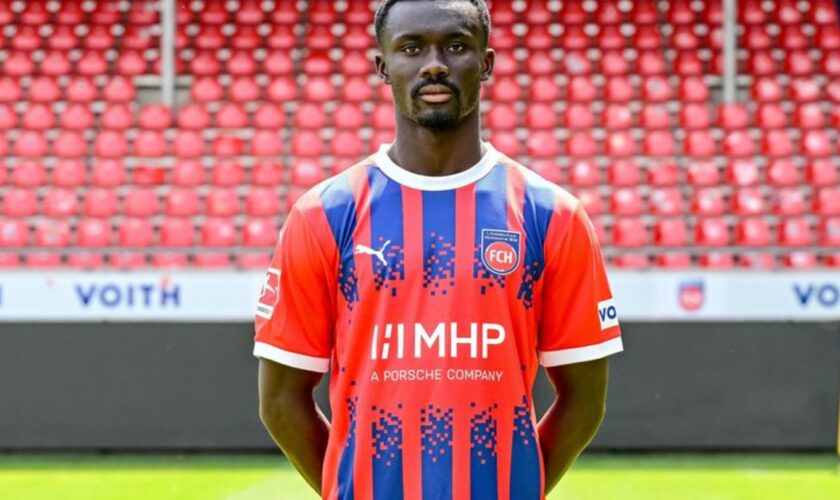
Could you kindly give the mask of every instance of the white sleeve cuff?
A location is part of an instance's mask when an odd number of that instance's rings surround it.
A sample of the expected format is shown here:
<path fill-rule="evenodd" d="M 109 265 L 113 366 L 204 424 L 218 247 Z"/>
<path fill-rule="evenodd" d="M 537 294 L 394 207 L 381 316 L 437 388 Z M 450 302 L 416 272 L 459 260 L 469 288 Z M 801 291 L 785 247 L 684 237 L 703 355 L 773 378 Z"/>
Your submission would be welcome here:
<path fill-rule="evenodd" d="M 543 351 L 539 353 L 540 363 L 544 366 L 549 367 L 577 363 L 599 359 L 623 351 L 623 346 L 621 337 L 617 337 L 598 344 L 574 348 L 552 351 Z"/>
<path fill-rule="evenodd" d="M 253 353 L 254 356 L 270 360 L 283 365 L 310 371 L 325 373 L 329 371 L 330 359 L 326 358 L 314 357 L 291 352 L 283 350 L 269 344 L 260 342 L 255 342 Z"/>

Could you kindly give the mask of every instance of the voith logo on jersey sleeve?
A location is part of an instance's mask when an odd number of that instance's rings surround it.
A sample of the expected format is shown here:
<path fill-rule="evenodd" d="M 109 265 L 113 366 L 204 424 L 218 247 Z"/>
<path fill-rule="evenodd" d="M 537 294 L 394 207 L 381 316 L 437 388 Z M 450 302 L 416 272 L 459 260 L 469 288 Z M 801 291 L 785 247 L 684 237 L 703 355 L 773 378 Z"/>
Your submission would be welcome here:
<path fill-rule="evenodd" d="M 256 310 L 256 315 L 266 319 L 270 319 L 279 300 L 280 274 L 280 270 L 273 268 L 269 268 L 261 291 Z"/>
<path fill-rule="evenodd" d="M 482 229 L 481 253 L 482 261 L 485 267 L 490 271 L 499 275 L 506 275 L 511 273 L 518 267 L 520 260 L 520 255 L 521 235 L 517 232 L 504 230 Z"/>
<path fill-rule="evenodd" d="M 598 303 L 598 312 L 601 330 L 604 330 L 619 325 L 617 310 L 613 299 L 607 299 L 609 300 L 602 301 Z"/>

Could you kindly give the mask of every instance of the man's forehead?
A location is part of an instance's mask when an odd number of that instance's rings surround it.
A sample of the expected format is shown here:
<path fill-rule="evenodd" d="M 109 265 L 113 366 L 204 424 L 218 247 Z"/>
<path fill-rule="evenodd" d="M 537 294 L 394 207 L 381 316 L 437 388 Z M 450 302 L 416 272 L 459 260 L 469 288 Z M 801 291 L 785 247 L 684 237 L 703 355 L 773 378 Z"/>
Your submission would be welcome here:
<path fill-rule="evenodd" d="M 468 0 L 444 1 L 420 0 L 398 2 L 392 6 L 388 14 L 384 28 L 390 37 L 396 37 L 408 35 L 418 35 L 431 32 L 444 32 L 448 33 L 461 31 L 465 33 L 477 34 L 481 29 L 480 15 L 477 8 Z"/>

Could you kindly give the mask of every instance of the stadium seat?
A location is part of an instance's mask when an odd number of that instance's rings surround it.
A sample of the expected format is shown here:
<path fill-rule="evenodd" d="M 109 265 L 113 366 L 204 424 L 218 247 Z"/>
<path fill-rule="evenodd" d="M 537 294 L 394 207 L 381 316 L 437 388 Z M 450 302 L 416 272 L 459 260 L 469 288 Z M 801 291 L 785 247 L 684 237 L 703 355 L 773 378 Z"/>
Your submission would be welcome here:
<path fill-rule="evenodd" d="M 342 158 L 351 158 L 354 162 L 363 155 L 364 148 L 357 132 L 347 130 L 345 131 L 339 131 L 332 139 L 330 149 L 335 156 Z"/>
<path fill-rule="evenodd" d="M 7 189 L 2 199 L 2 214 L 7 217 L 28 217 L 38 213 L 38 200 L 36 192 L 32 189 L 14 188 Z"/>
<path fill-rule="evenodd" d="M 684 209 L 683 200 L 679 188 L 673 187 L 665 187 L 652 189 L 649 196 L 649 200 L 650 212 L 655 215 L 668 216 L 679 215 L 683 213 Z"/>
<path fill-rule="evenodd" d="M 721 218 L 711 218 L 698 219 L 695 229 L 695 243 L 699 246 L 705 246 L 718 247 L 727 246 L 730 242 L 729 229 L 725 220 Z"/>
<path fill-rule="evenodd" d="M 696 158 L 705 158 L 712 157 L 716 152 L 716 146 L 715 141 L 708 130 L 698 130 L 694 131 L 686 131 L 683 143 L 683 152 L 688 156 Z"/>
<path fill-rule="evenodd" d="M 803 250 L 796 250 L 790 252 L 783 256 L 782 261 L 783 265 L 788 268 L 801 269 L 812 269 L 818 266 L 818 260 L 816 255 L 814 252 Z"/>
<path fill-rule="evenodd" d="M 243 228 L 242 243 L 247 247 L 273 247 L 277 240 L 278 235 L 277 228 L 271 219 L 260 218 L 252 219 L 247 220 Z"/>
<path fill-rule="evenodd" d="M 154 188 L 134 188 L 125 195 L 123 211 L 126 215 L 132 217 L 150 217 L 158 214 L 160 209 L 158 196 Z"/>
<path fill-rule="evenodd" d="M 731 208 L 732 212 L 738 215 L 757 215 L 765 212 L 765 206 L 764 197 L 761 190 L 755 187 L 745 187 L 734 190 L 730 200 Z"/>
<path fill-rule="evenodd" d="M 670 115 L 666 107 L 658 105 L 648 105 L 642 108 L 640 118 L 640 125 L 648 129 L 669 129 L 671 120 Z"/>
<path fill-rule="evenodd" d="M 623 160 L 619 159 L 611 162 L 608 167 L 608 174 L 607 181 L 610 185 L 617 186 L 634 186 L 639 184 L 641 180 L 641 175 L 638 164 L 632 160 Z"/>
<path fill-rule="evenodd" d="M 836 165 L 829 159 L 815 159 L 806 164 L 806 169 L 805 174 L 806 180 L 809 184 L 817 186 L 825 186 L 837 184 L 840 178 Z"/>
<path fill-rule="evenodd" d="M 215 118 L 215 124 L 218 128 L 229 129 L 239 129 L 247 127 L 249 123 L 248 115 L 243 105 L 233 102 L 224 102 L 220 107 L 216 113 Z"/>
<path fill-rule="evenodd" d="M 644 224 L 640 218 L 621 218 L 615 220 L 612 233 L 612 242 L 618 247 L 640 247 L 648 244 L 648 239 L 647 230 Z"/>
<path fill-rule="evenodd" d="M 205 142 L 200 132 L 192 130 L 178 130 L 172 142 L 172 151 L 175 156 L 179 158 L 195 158 L 201 156 L 204 152 Z"/>
<path fill-rule="evenodd" d="M 606 129 L 629 129 L 633 124 L 633 116 L 629 107 L 622 104 L 607 104 L 604 109 L 601 122 Z"/>
<path fill-rule="evenodd" d="M 730 269 L 734 267 L 734 257 L 731 253 L 723 251 L 709 251 L 698 256 L 697 262 L 702 267 L 712 269 Z"/>
<path fill-rule="evenodd" d="M 765 131 L 762 141 L 762 150 L 764 154 L 769 157 L 789 157 L 793 155 L 794 149 L 793 142 L 788 131 L 783 129 L 778 130 L 769 130 Z"/>
<path fill-rule="evenodd" d="M 34 226 L 35 232 L 34 238 L 35 246 L 45 248 L 63 248 L 69 246 L 71 239 L 71 230 L 69 222 L 64 220 L 43 219 L 36 222 Z M 82 231 L 81 227 L 82 223 L 80 221 L 80 235 Z"/>
<path fill-rule="evenodd" d="M 160 246 L 168 248 L 186 248 L 191 247 L 195 244 L 194 231 L 194 227 L 191 219 L 183 218 L 166 218 L 161 222 L 160 233 Z"/>
<path fill-rule="evenodd" d="M 156 252 L 151 255 L 151 265 L 156 268 L 171 269 L 179 269 L 187 267 L 189 264 L 189 260 L 187 254 L 172 252 Z"/>
<path fill-rule="evenodd" d="M 774 213 L 785 216 L 795 216 L 804 214 L 807 210 L 805 196 L 802 190 L 797 187 L 791 187 L 789 188 L 778 188 L 772 193 L 773 197 L 773 209 Z"/>
<path fill-rule="evenodd" d="M 525 126 L 530 129 L 542 130 L 545 129 L 554 129 L 558 126 L 557 113 L 555 113 L 552 105 L 547 103 L 541 103 L 537 102 L 532 104 L 526 109 L 525 122 Z"/>
<path fill-rule="evenodd" d="M 59 187 L 75 188 L 85 184 L 86 180 L 86 171 L 84 163 L 80 160 L 62 160 L 57 162 L 52 172 L 52 184 Z M 0 174 L 1 179 L 3 174 Z"/>
<path fill-rule="evenodd" d="M 240 206 L 239 197 L 235 188 L 223 187 L 215 188 L 209 191 L 206 198 L 206 213 L 210 216 L 230 216 L 237 215 L 240 211 Z"/>
<path fill-rule="evenodd" d="M 223 159 L 218 161 L 212 169 L 211 180 L 212 184 L 219 186 L 235 187 L 243 184 L 245 179 L 245 169 L 239 162 L 232 160 L 225 160 Z"/>
<path fill-rule="evenodd" d="M 606 212 L 606 205 L 599 189 L 595 187 L 586 187 L 575 189 L 575 194 L 580 201 L 589 216 L 596 216 Z M 599 238 L 600 241 L 604 241 L 604 238 Z"/>
<path fill-rule="evenodd" d="M 708 107 L 705 103 L 686 103 L 679 112 L 680 126 L 686 129 L 695 130 L 695 129 L 702 130 L 708 129 L 711 125 L 711 119 Z"/>
<path fill-rule="evenodd" d="M 598 151 L 598 147 L 597 142 L 590 132 L 581 132 L 574 132 L 569 138 L 566 144 L 567 154 L 573 158 L 590 158 L 596 155 Z"/>
<path fill-rule="evenodd" d="M 800 139 L 800 150 L 805 157 L 815 158 L 826 157 L 830 156 L 833 152 L 831 141 L 827 132 L 823 130 L 803 130 Z"/>
<path fill-rule="evenodd" d="M 571 129 L 591 129 L 595 124 L 595 118 L 590 106 L 587 104 L 569 104 L 568 106 L 562 114 L 562 122 L 565 127 Z"/>
<path fill-rule="evenodd" d="M 814 213 L 825 216 L 831 216 L 840 215 L 840 187 L 834 186 L 818 188 L 813 199 L 813 205 Z"/>
<path fill-rule="evenodd" d="M 641 215 L 643 210 L 643 204 L 641 195 L 637 189 L 625 187 L 626 188 L 618 188 L 613 191 L 610 201 L 610 209 L 611 213 L 621 216 L 632 216 Z"/>
<path fill-rule="evenodd" d="M 650 264 L 650 258 L 648 254 L 642 253 L 637 253 L 624 253 L 614 256 L 611 260 L 613 266 L 622 269 L 642 269 L 647 268 Z"/>
<path fill-rule="evenodd" d="M 526 144 L 527 154 L 533 158 L 554 158 L 560 155 L 561 151 L 561 147 L 559 142 L 556 138 L 553 131 L 535 131 L 530 134 L 526 140 Z"/>
<path fill-rule="evenodd" d="M 89 218 L 80 220 L 77 227 L 77 239 L 76 244 L 83 248 L 102 248 L 110 246 L 113 240 L 112 232 L 112 228 L 109 222 L 104 219 Z"/>
<path fill-rule="evenodd" d="M 787 127 L 787 116 L 781 105 L 776 103 L 766 103 L 758 106 L 755 115 L 755 122 L 757 126 L 763 129 L 777 129 Z"/>
<path fill-rule="evenodd" d="M 721 215 L 726 211 L 723 195 L 719 188 L 711 187 L 697 189 L 693 192 L 691 205 L 693 214 L 704 216 L 716 216 Z"/>
<path fill-rule="evenodd" d="M 56 157 L 66 159 L 79 159 L 86 155 L 88 147 L 83 135 L 81 133 L 67 130 L 58 133 L 53 144 L 53 152 Z"/>
<path fill-rule="evenodd" d="M 819 224 L 819 244 L 823 246 L 832 247 L 840 247 L 840 217 L 828 217 L 821 220 Z"/>
<path fill-rule="evenodd" d="M 80 131 L 92 128 L 94 124 L 94 117 L 88 105 L 79 103 L 69 104 L 64 112 L 60 117 L 60 127 L 69 130 L 75 130 Z M 0 124 L 1 129 L 3 124 Z"/>
<path fill-rule="evenodd" d="M 198 195 L 195 190 L 184 188 L 173 188 L 167 193 L 165 203 L 165 214 L 172 217 L 190 217 L 199 213 L 199 200 Z"/>
<path fill-rule="evenodd" d="M 608 78 L 604 86 L 604 99 L 609 102 L 620 103 L 626 103 L 636 98 L 636 90 L 634 86 L 627 77 L 618 76 Z M 597 96 L 597 87 L 592 84 L 591 97 L 589 101 L 594 100 Z"/>
<path fill-rule="evenodd" d="M 11 174 L 11 180 L 14 185 L 26 188 L 37 188 L 47 183 L 47 172 L 43 163 L 33 160 L 19 162 Z"/>
<path fill-rule="evenodd" d="M 78 211 L 78 201 L 75 192 L 71 190 L 62 188 L 53 188 L 48 190 L 44 196 L 43 207 L 43 214 L 48 217 L 55 218 L 62 218 L 76 215 Z"/>
<path fill-rule="evenodd" d="M 257 101 L 262 98 L 262 90 L 251 76 L 239 76 L 232 82 L 228 88 L 228 97 L 235 103 L 247 103 Z M 231 68 L 230 72 L 236 74 Z M 245 72 L 241 68 L 239 72 Z M 246 73 L 252 73 L 252 70 Z M 233 62 L 231 61 L 229 65 Z"/>
<path fill-rule="evenodd" d="M 785 246 L 797 247 L 806 246 L 812 244 L 813 236 L 810 226 L 807 219 L 799 217 L 793 217 L 782 220 L 778 227 L 778 241 L 780 245 Z"/>
<path fill-rule="evenodd" d="M 699 76 L 684 78 L 680 81 L 678 91 L 679 98 L 685 102 L 697 102 L 704 103 L 708 101 L 710 93 L 709 89 L 703 78 Z"/>
<path fill-rule="evenodd" d="M 123 248 L 145 248 L 153 245 L 155 232 L 152 225 L 148 219 L 140 218 L 126 218 L 121 223 L 119 227 L 119 245 Z"/>
<path fill-rule="evenodd" d="M 769 161 L 767 168 L 767 179 L 769 184 L 775 186 L 791 186 L 799 184 L 799 173 L 796 165 L 791 159 L 778 159 Z"/>
<path fill-rule="evenodd" d="M 264 103 L 254 112 L 253 123 L 254 127 L 264 129 L 268 129 L 279 130 L 284 126 L 286 121 L 285 114 L 279 106 L 271 103 Z"/>
<path fill-rule="evenodd" d="M 670 269 L 683 269 L 691 267 L 692 263 L 691 256 L 685 252 L 664 252 L 656 254 L 655 258 L 655 263 L 656 267 Z"/>
<path fill-rule="evenodd" d="M 202 245 L 209 247 L 229 247 L 233 246 L 237 243 L 236 232 L 236 226 L 232 219 L 220 217 L 208 217 L 205 221 L 202 227 Z"/>

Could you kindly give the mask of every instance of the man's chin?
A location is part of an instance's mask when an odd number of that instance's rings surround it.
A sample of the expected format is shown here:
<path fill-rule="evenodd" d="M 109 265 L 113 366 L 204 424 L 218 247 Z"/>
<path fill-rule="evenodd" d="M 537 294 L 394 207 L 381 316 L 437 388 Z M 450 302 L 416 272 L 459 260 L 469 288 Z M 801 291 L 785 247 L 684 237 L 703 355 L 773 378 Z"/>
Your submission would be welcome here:
<path fill-rule="evenodd" d="M 419 125 L 425 128 L 436 132 L 448 130 L 455 128 L 459 122 L 458 115 L 451 113 L 434 112 L 432 113 L 425 113 L 417 116 L 416 120 Z"/>

